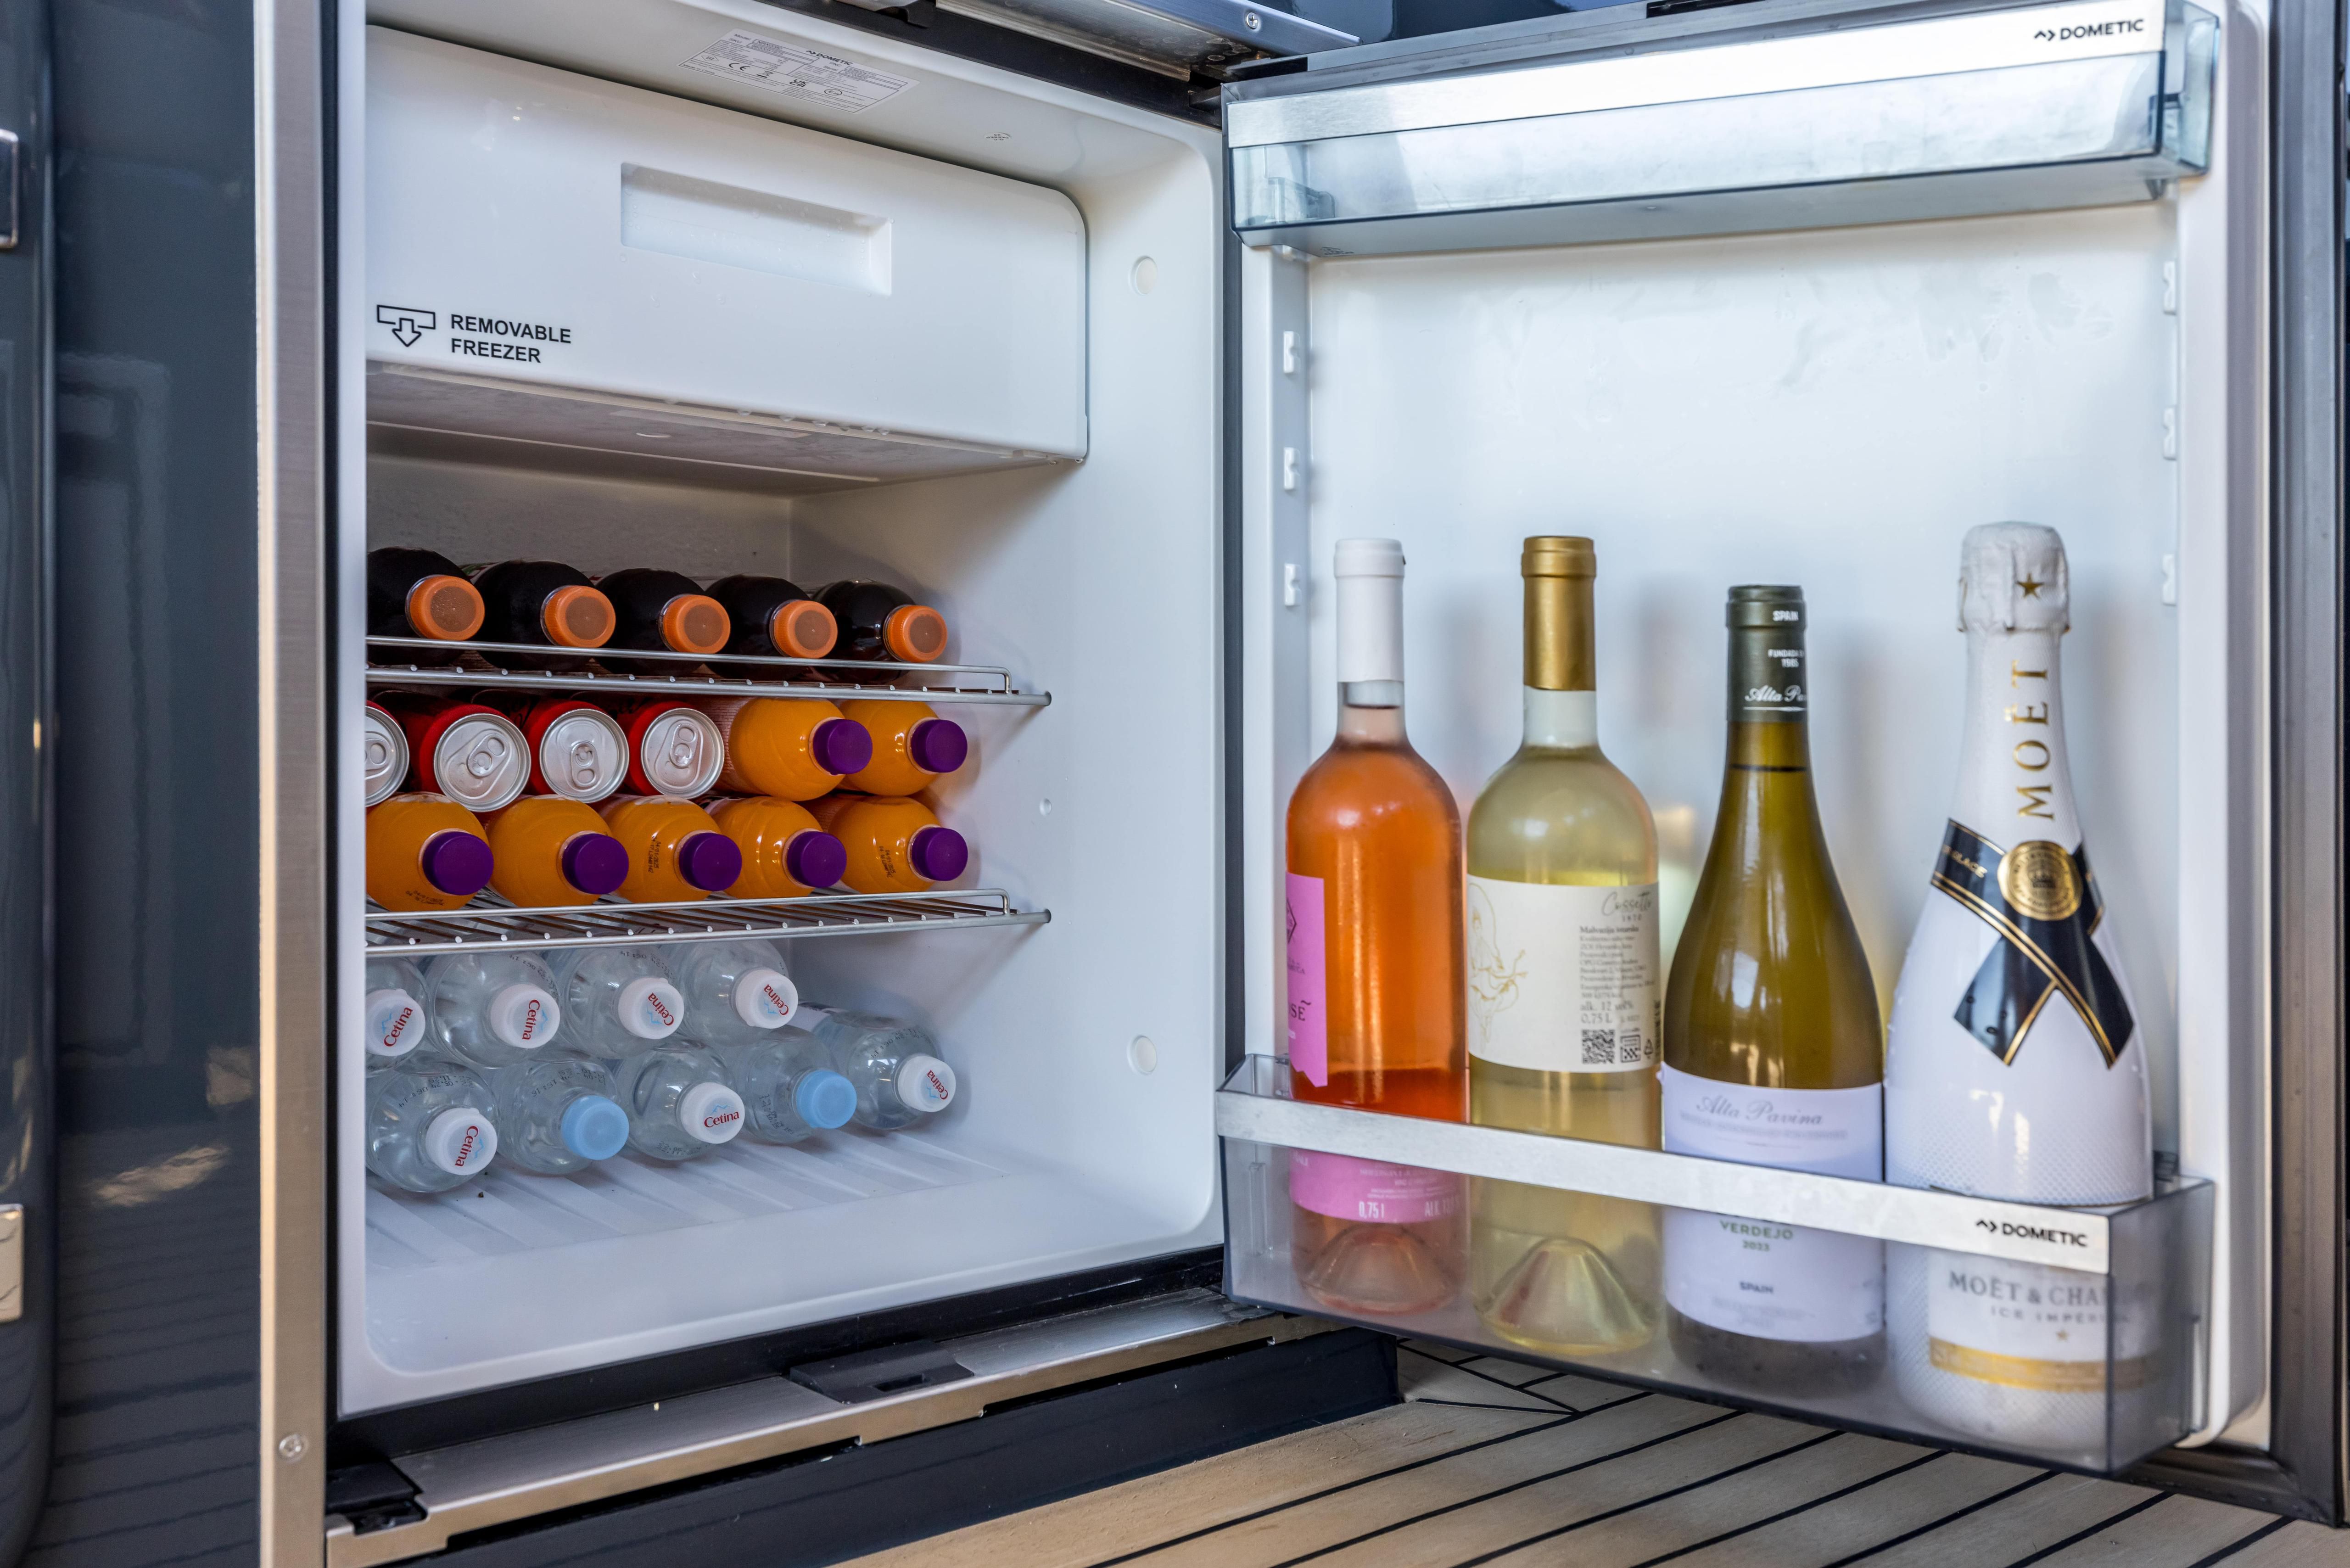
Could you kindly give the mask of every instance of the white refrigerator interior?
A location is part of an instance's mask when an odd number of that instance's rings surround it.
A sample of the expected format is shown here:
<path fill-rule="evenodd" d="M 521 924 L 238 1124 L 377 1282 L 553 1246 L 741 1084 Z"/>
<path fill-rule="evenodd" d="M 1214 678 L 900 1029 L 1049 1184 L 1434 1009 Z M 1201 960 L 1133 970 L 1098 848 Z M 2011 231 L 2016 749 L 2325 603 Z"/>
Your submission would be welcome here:
<path fill-rule="evenodd" d="M 961 885 L 999 888 L 1053 919 L 1036 928 L 785 942 L 789 971 L 806 999 L 908 1015 L 933 1030 L 963 1092 L 919 1132 L 836 1132 L 781 1149 L 740 1140 L 681 1167 L 624 1155 L 576 1179 L 493 1167 L 484 1180 L 432 1198 L 388 1191 L 362 1175 L 359 1051 L 339 1056 L 340 1404 L 354 1413 L 1216 1243 L 1220 1233 L 1210 1095 L 1222 1072 L 1218 143 L 1211 133 L 939 57 L 884 64 L 906 86 L 854 117 L 677 67 L 646 87 L 748 102 L 723 109 L 390 31 L 398 24 L 543 59 L 585 40 L 629 63 L 691 60 L 739 28 L 869 58 L 865 40 L 761 6 L 604 4 L 424 9 L 345 31 L 369 89 L 346 123 L 344 254 L 367 258 L 367 284 L 344 300 L 343 754 L 358 757 L 363 546 L 428 545 L 469 564 L 527 555 L 598 573 L 631 566 L 896 582 L 948 617 L 951 661 L 1003 666 L 1049 707 L 939 706 L 971 730 L 972 761 L 940 789 L 940 812 L 974 847 Z M 342 947 L 346 1041 L 358 1043 L 363 910 L 349 896 Z M 361 885 L 357 769 L 342 781 L 343 886 Z M 452 335 L 541 350 L 536 361 L 452 354 Z M 473 323 L 571 327 L 568 345 Z M 844 139 L 879 134 L 931 157 Z"/>
<path fill-rule="evenodd" d="M 371 1191 L 358 1173 L 356 1050 L 341 1059 L 342 1405 L 361 1411 L 1213 1242 L 1219 1231 L 1209 1093 L 1221 1074 L 1224 988 L 1242 989 L 1250 1052 L 1280 1053 L 1282 820 L 1291 784 L 1332 733 L 1330 545 L 1349 535 L 1404 541 L 1409 728 L 1465 806 L 1519 736 L 1519 540 L 1534 533 L 1586 533 L 1598 543 L 1602 740 L 1658 809 L 1669 887 L 1685 896 L 1710 832 L 1721 762 L 1724 589 L 1739 582 L 1801 584 L 1812 613 L 1816 782 L 1837 870 L 1887 1000 L 1948 811 L 1965 669 L 1955 600 L 1959 540 L 1973 524 L 2015 518 L 2059 528 L 2072 557 L 2066 703 L 2085 828 L 2135 988 L 2162 1151 L 2220 1185 L 2207 1420 L 2199 1437 L 2260 1441 L 2264 1321 L 2265 482 L 2262 14 L 2227 7 L 2210 172 L 2113 205 L 1925 222 L 1380 257 L 1230 247 L 1220 145 L 1211 132 L 742 0 L 379 0 L 361 154 L 346 153 L 345 246 L 372 269 L 342 320 L 348 413 L 343 593 L 356 611 L 359 541 L 431 545 L 466 562 L 544 554 L 593 573 L 626 566 L 889 577 L 947 612 L 957 661 L 1005 665 L 1050 707 L 970 711 L 975 756 L 941 806 L 977 850 L 967 881 L 1053 913 L 1041 929 L 791 943 L 794 979 L 810 999 L 906 1011 L 934 1028 L 969 1094 L 920 1139 L 844 1138 L 660 1169 L 624 1158 L 587 1184 L 500 1173 L 446 1199 Z M 543 323 L 556 296 L 614 333 L 577 363 L 467 363 L 400 341 L 399 306 Z M 854 100 L 806 97 L 709 64 L 764 47 L 859 70 Z M 1236 266 L 1239 514 L 1225 544 L 1222 288 Z M 440 202 L 471 214 L 460 241 L 360 228 Z M 1240 836 L 1242 972 L 1222 966 L 1225 835 Z M 343 647 L 345 754 L 356 756 L 362 650 Z M 1226 758 L 1222 647 L 1239 658 L 1237 755 Z M 361 914 L 352 900 L 342 950 L 346 995 L 357 996 Z M 487 145 L 527 151 L 530 189 L 509 190 Z M 978 233 L 950 267 L 919 264 L 937 235 Z M 343 866 L 357 870 L 357 777 L 345 781 Z M 414 168 L 399 150 L 440 146 L 463 177 Z M 1241 772 L 1241 817 L 1222 820 L 1227 761 Z"/>

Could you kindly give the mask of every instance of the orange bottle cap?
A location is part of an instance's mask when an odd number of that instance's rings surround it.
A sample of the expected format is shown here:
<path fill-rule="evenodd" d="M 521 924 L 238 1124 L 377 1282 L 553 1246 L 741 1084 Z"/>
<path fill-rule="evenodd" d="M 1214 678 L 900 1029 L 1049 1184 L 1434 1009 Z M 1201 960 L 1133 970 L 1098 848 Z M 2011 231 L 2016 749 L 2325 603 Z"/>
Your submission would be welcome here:
<path fill-rule="evenodd" d="M 691 594 L 675 596 L 663 608 L 660 618 L 662 639 L 671 650 L 681 653 L 712 654 L 723 649 L 731 636 L 731 621 L 722 604 L 706 595 Z"/>
<path fill-rule="evenodd" d="M 602 647 L 616 630 L 617 616 L 608 597 L 595 587 L 575 585 L 557 588 L 546 597 L 542 608 L 542 628 L 549 642 L 559 647 L 591 649 Z"/>
<path fill-rule="evenodd" d="M 771 620 L 770 636 L 776 649 L 796 656 L 812 659 L 822 658 L 831 652 L 837 640 L 837 622 L 831 610 L 816 601 L 804 599 L 788 602 L 776 610 Z"/>
<path fill-rule="evenodd" d="M 408 620 L 420 637 L 447 640 L 464 640 L 478 632 L 485 620 L 485 606 L 476 587 L 463 577 L 443 574 L 426 576 L 413 585 L 405 601 Z"/>
<path fill-rule="evenodd" d="M 890 613 L 884 626 L 884 640 L 892 656 L 903 662 L 926 663 L 937 660 L 945 651 L 948 633 L 944 618 L 932 607 L 918 604 L 900 607 Z"/>

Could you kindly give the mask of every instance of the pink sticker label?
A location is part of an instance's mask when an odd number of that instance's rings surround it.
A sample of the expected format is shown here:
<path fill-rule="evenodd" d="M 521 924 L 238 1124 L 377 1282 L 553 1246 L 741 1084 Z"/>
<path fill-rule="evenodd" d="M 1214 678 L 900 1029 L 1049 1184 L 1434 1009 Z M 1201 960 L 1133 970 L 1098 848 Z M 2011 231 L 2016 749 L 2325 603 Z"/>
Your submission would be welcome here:
<path fill-rule="evenodd" d="M 1465 1199 L 1465 1178 L 1451 1173 L 1296 1149 L 1290 1152 L 1290 1193 L 1296 1206 L 1336 1219 L 1409 1225 L 1449 1218 L 1461 1212 Z"/>
<path fill-rule="evenodd" d="M 1292 1066 L 1318 1088 L 1328 1084 L 1324 909 L 1324 880 L 1291 872 L 1286 877 L 1285 919 L 1286 939 L 1287 1049 Z"/>

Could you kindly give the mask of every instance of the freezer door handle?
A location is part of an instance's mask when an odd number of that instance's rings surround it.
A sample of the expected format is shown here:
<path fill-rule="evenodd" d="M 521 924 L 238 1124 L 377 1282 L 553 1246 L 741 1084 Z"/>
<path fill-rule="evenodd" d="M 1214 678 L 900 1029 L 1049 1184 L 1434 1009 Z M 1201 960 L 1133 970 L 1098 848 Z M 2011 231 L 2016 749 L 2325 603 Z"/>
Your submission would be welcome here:
<path fill-rule="evenodd" d="M 0 1205 L 0 1323 L 13 1323 L 22 1318 L 24 1307 L 24 1241 L 26 1220 L 23 1204 Z"/>
<path fill-rule="evenodd" d="M 5 229 L 0 229 L 0 251 L 15 250 L 18 245 L 20 226 L 20 139 L 14 130 L 0 130 L 0 156 L 5 156 L 5 169 L 0 179 L 5 182 L 5 190 L 0 192 L 0 216 L 5 216 Z"/>

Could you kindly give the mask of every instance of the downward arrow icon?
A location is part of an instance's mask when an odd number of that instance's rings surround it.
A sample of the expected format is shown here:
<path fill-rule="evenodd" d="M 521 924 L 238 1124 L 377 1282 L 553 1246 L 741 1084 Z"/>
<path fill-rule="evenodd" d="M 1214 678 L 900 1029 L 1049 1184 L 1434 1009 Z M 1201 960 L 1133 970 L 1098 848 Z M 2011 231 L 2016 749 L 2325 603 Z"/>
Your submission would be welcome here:
<path fill-rule="evenodd" d="M 390 327 L 395 337 L 404 347 L 413 347 L 423 332 L 436 328 L 437 317 L 433 311 L 379 304 L 376 309 L 376 320 Z"/>

